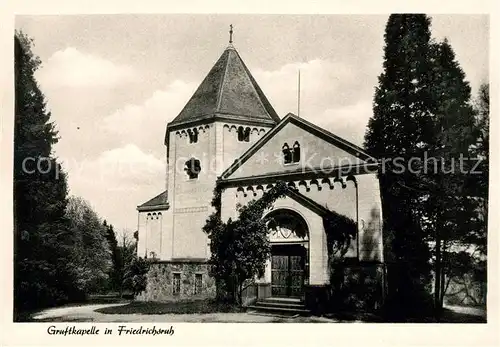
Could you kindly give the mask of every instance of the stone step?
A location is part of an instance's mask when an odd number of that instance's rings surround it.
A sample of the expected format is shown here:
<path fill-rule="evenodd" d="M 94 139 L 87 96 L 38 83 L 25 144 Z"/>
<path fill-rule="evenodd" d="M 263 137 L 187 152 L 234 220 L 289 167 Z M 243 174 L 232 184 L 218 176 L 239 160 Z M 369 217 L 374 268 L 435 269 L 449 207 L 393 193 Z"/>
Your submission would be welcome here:
<path fill-rule="evenodd" d="M 283 306 L 261 305 L 254 305 L 256 304 L 248 306 L 248 309 L 255 311 L 262 312 L 260 311 L 277 313 L 294 314 L 306 315 L 310 314 L 310 311 L 304 308 L 287 307 Z"/>
<path fill-rule="evenodd" d="M 261 301 L 269 302 L 282 303 L 299 304 L 303 304 L 303 301 L 299 298 L 289 298 L 273 297 L 269 297 L 267 298 L 258 300 Z"/>
<path fill-rule="evenodd" d="M 263 300 L 259 300 L 253 305 L 258 306 L 281 307 L 286 308 L 302 309 L 305 307 L 303 303 L 299 303 L 293 302 L 292 303 L 286 302 L 271 301 Z"/>
<path fill-rule="evenodd" d="M 291 319 L 296 318 L 300 315 L 299 314 L 295 313 L 289 313 L 285 314 L 279 313 L 274 313 L 262 311 L 249 310 L 251 311 L 247 311 L 248 314 L 253 315 L 263 316 L 280 318 Z"/>

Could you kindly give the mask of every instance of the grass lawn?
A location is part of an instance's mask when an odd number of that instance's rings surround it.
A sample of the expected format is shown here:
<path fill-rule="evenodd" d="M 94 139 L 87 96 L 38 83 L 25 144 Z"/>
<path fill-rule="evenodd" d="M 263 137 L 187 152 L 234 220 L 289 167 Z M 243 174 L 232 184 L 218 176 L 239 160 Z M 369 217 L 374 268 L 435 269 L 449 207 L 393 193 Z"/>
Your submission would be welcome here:
<path fill-rule="evenodd" d="M 242 312 L 242 309 L 233 305 L 217 302 L 212 299 L 202 299 L 198 300 L 185 300 L 166 302 L 146 302 L 134 301 L 126 305 L 112 307 L 108 307 L 95 310 L 97 312 L 107 314 L 143 314 L 147 315 L 160 314 L 192 314 L 213 313 L 222 312 L 226 313 L 231 312 Z"/>
<path fill-rule="evenodd" d="M 444 307 L 442 315 L 441 322 L 446 323 L 486 323 L 487 321 L 485 316 L 481 316 L 470 314 L 460 312 L 456 312 L 452 310 L 445 308 Z"/>
<path fill-rule="evenodd" d="M 212 299 L 201 299 L 197 300 L 184 300 L 165 302 L 147 302 L 133 301 L 126 305 L 100 308 L 94 311 L 105 314 L 137 314 L 150 315 L 173 314 L 196 314 L 219 313 L 233 313 L 244 312 L 244 309 L 225 303 L 219 303 Z M 382 317 L 371 314 L 358 312 L 356 313 L 340 313 L 326 314 L 325 318 L 333 319 L 338 322 L 348 322 L 359 321 L 375 323 L 384 322 L 391 322 L 391 320 L 387 320 Z M 440 322 L 447 323 L 486 323 L 486 317 L 458 312 L 445 308 L 442 315 Z M 397 322 L 420 323 L 437 323 L 436 319 L 431 316 L 414 319 L 404 319 Z"/>
<path fill-rule="evenodd" d="M 448 308 L 443 308 L 442 314 L 439 320 L 437 319 L 431 314 L 427 316 L 416 318 L 408 318 L 394 321 L 386 320 L 386 322 L 401 323 L 487 323 L 486 315 L 481 315 L 473 314 L 462 312 L 458 312 Z"/>

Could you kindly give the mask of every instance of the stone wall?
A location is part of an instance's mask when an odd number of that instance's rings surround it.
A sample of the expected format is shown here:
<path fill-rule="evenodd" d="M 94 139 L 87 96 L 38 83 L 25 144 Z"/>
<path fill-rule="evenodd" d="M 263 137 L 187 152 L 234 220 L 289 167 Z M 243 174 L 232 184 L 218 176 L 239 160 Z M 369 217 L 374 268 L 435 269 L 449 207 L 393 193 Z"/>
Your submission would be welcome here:
<path fill-rule="evenodd" d="M 147 283 L 146 290 L 142 292 L 137 296 L 136 300 L 141 301 L 167 301 L 191 298 L 214 298 L 216 293 L 215 280 L 209 274 L 209 265 L 205 262 L 182 262 L 159 262 L 151 264 L 150 269 L 147 275 Z M 180 273 L 180 290 L 179 294 L 174 295 L 173 290 L 173 273 Z M 195 294 L 195 274 L 202 274 L 202 289 L 200 294 Z"/>
<path fill-rule="evenodd" d="M 447 293 L 444 298 L 445 303 L 452 305 L 456 305 L 479 306 L 484 307 L 486 306 L 487 292 L 487 284 L 486 280 L 476 279 L 473 273 L 465 273 L 458 277 L 451 278 L 447 291 Z"/>

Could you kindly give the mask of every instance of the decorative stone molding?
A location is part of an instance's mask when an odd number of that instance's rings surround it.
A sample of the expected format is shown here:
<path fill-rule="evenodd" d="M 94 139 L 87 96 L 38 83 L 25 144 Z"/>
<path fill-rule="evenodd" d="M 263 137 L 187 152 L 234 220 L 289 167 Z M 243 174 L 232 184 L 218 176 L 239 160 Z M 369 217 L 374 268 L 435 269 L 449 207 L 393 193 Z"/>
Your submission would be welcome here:
<path fill-rule="evenodd" d="M 238 130 L 241 126 L 246 132 L 247 130 L 250 136 L 250 141 L 255 142 L 256 139 L 259 138 L 265 134 L 267 129 L 261 127 L 249 126 L 245 125 L 227 124 L 223 124 L 223 129 L 229 133 L 234 133 L 236 137 L 237 135 L 238 137 Z"/>
<path fill-rule="evenodd" d="M 287 241 L 307 241 L 308 237 L 307 236 L 303 237 L 299 237 L 295 232 L 295 231 L 285 227 L 283 227 L 279 226 L 275 228 L 270 230 L 270 241 L 272 242 Z"/>
<path fill-rule="evenodd" d="M 294 181 L 287 182 L 287 186 L 292 189 L 302 192 L 319 191 L 337 189 L 343 189 L 347 188 L 348 184 L 356 184 L 355 176 L 348 176 L 347 178 L 343 177 L 336 177 L 324 178 L 319 180 L 317 179 Z M 255 184 L 257 185 L 241 186 L 237 187 L 236 192 L 236 197 L 255 197 L 270 189 L 275 185 L 271 184 L 263 185 L 259 184 Z"/>
<path fill-rule="evenodd" d="M 241 125 L 242 126 L 245 128 L 249 128 L 251 133 L 252 134 L 256 134 L 261 135 L 265 134 L 266 130 L 265 128 L 259 127 L 254 127 Z M 240 125 L 239 125 L 233 124 L 227 124 L 227 123 L 223 125 L 223 129 L 226 130 L 231 133 L 232 132 L 236 132 Z"/>
<path fill-rule="evenodd" d="M 208 207 L 206 206 L 202 206 L 200 207 L 194 207 L 178 208 L 174 209 L 175 213 L 185 213 L 200 212 L 204 212 L 208 210 Z"/>
<path fill-rule="evenodd" d="M 175 131 L 175 133 L 176 137 L 181 138 L 188 138 L 189 136 L 189 131 L 193 131 L 191 132 L 197 131 L 199 135 L 200 135 L 207 132 L 210 127 L 210 125 L 198 125 L 200 126 L 196 126 L 187 128 L 180 130 Z"/>

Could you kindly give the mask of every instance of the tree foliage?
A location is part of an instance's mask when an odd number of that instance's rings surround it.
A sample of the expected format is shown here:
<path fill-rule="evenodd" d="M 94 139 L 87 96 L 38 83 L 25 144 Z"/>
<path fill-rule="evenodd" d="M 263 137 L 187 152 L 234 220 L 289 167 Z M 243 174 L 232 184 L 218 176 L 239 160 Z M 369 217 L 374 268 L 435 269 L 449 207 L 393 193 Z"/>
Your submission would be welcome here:
<path fill-rule="evenodd" d="M 15 114 L 14 137 L 14 312 L 16 320 L 23 311 L 84 299 L 87 293 L 99 290 L 107 280 L 111 254 L 108 242 L 112 239 L 110 231 L 101 222 L 98 216 L 86 202 L 79 198 L 68 199 L 67 176 L 55 157 L 52 147 L 59 140 L 55 125 L 51 120 L 51 115 L 46 106 L 45 98 L 35 78 L 35 73 L 41 62 L 32 52 L 33 41 L 23 33 L 17 31 L 14 37 L 15 69 Z"/>
<path fill-rule="evenodd" d="M 350 218 L 331 210 L 327 215 L 323 216 L 323 225 L 327 239 L 327 247 L 330 263 L 336 260 L 342 259 L 347 252 L 353 240 L 355 240 L 357 236 L 357 224 Z"/>
<path fill-rule="evenodd" d="M 239 219 L 230 219 L 226 222 L 222 222 L 220 213 L 221 193 L 219 187 L 215 189 L 212 204 L 215 208 L 215 212 L 209 216 L 203 230 L 209 235 L 211 252 L 210 262 L 211 266 L 211 274 L 215 277 L 220 289 L 228 295 L 227 299 L 241 304 L 241 293 L 244 282 L 258 276 L 262 276 L 265 269 L 265 262 L 270 256 L 270 246 L 268 236 L 267 220 L 263 218 L 264 213 L 276 199 L 283 196 L 287 188 L 283 182 L 279 182 L 271 189 L 265 192 L 260 199 L 250 201 L 246 206 L 238 206 Z"/>
<path fill-rule="evenodd" d="M 124 231 L 118 241 L 116 234 L 112 225 L 105 220 L 102 225 L 106 231 L 106 238 L 110 249 L 111 259 L 111 265 L 108 271 L 108 284 L 105 289 L 109 291 L 117 292 L 121 298 L 125 292 L 132 292 L 134 295 L 144 290 L 146 285 L 146 274 L 149 268 L 146 262 L 138 258 L 136 250 L 138 239 L 138 231 L 134 232 L 132 238 Z"/>
<path fill-rule="evenodd" d="M 108 231 L 104 226 L 97 214 L 92 208 L 88 202 L 79 197 L 70 197 L 69 199 L 66 213 L 73 239 L 71 262 L 77 274 L 76 286 L 82 291 L 87 293 L 92 292 L 97 292 L 100 288 L 104 287 L 108 279 L 108 273 L 112 264 L 110 248 L 106 238 Z"/>
<path fill-rule="evenodd" d="M 241 304 L 241 297 L 242 287 L 245 282 L 264 275 L 265 265 L 266 260 L 269 259 L 271 248 L 269 240 L 269 227 L 270 217 L 264 217 L 265 213 L 269 211 L 276 200 L 283 197 L 290 188 L 283 181 L 278 181 L 272 188 L 265 192 L 261 198 L 254 200 L 243 206 L 237 206 L 238 218 L 234 220 L 230 218 L 226 222 L 222 221 L 220 212 L 221 204 L 221 191 L 219 187 L 215 188 L 212 206 L 216 209 L 209 217 L 203 229 L 209 236 L 211 251 L 211 273 L 217 281 L 220 292 L 228 299 Z M 330 259 L 336 254 L 342 257 L 356 234 L 356 223 L 351 219 L 331 211 L 323 217 L 323 224 L 325 229 Z"/>
<path fill-rule="evenodd" d="M 150 263 L 146 260 L 142 258 L 138 257 L 134 253 L 130 262 L 126 267 L 125 272 L 124 278 L 126 283 L 132 291 L 134 296 L 135 296 L 146 289 L 147 281 L 147 274 L 149 270 Z"/>
<path fill-rule="evenodd" d="M 471 102 L 471 91 L 448 40 L 436 43 L 430 39 L 430 18 L 420 13 L 419 15 L 391 15 L 386 26 L 385 40 L 384 69 L 375 93 L 374 111 L 365 137 L 365 147 L 377 157 L 384 160 L 385 165 L 379 174 L 384 215 L 385 258 L 388 263 L 389 300 L 395 307 L 409 307 L 400 305 L 411 300 L 416 305 L 418 297 L 425 299 L 421 294 L 429 291 L 429 271 L 432 267 L 434 273 L 434 306 L 440 311 L 446 290 L 445 273 L 453 273 L 453 260 L 459 252 L 472 244 L 482 244 L 486 240 L 479 230 L 485 230 L 478 214 L 477 186 L 483 177 L 483 186 L 488 187 L 484 176 L 474 176 L 471 174 L 472 162 L 460 158 L 471 158 L 475 156 L 474 148 L 482 147 L 475 145 L 480 134 L 487 134 L 487 131 L 478 132 L 478 124 L 486 124 L 483 116 L 476 120 Z M 398 171 L 393 162 L 386 159 L 401 158 L 406 167 Z"/>
<path fill-rule="evenodd" d="M 103 227 L 106 232 L 106 238 L 109 248 L 111 255 L 111 259 L 112 265 L 108 271 L 108 284 L 106 289 L 112 291 L 117 290 L 118 286 L 117 274 L 116 269 L 122 268 L 121 260 L 119 256 L 118 242 L 116 238 L 116 234 L 115 234 L 113 225 L 107 223 L 107 220 L 103 220 Z"/>
<path fill-rule="evenodd" d="M 459 304 L 486 305 L 486 276 L 488 196 L 489 162 L 489 84 L 482 84 L 479 90 L 479 94 L 473 104 L 475 113 L 474 141 L 469 151 L 471 158 L 478 159 L 472 162 L 475 167 L 471 174 L 466 175 L 461 198 L 467 205 L 468 209 L 462 209 L 457 212 L 455 228 L 450 231 L 451 235 L 447 234 L 449 247 L 444 247 L 443 254 L 443 266 L 440 295 L 441 305 L 445 297 L 450 304 Z"/>
<path fill-rule="evenodd" d="M 417 175 L 407 170 L 398 171 L 394 159 L 399 158 L 406 164 L 412 158 L 423 158 L 425 152 L 433 142 L 435 133 L 432 124 L 432 65 L 429 58 L 431 52 L 430 39 L 430 19 L 424 14 L 399 14 L 390 16 L 386 26 L 383 71 L 379 78 L 379 83 L 375 92 L 373 111 L 365 137 L 365 148 L 377 158 L 386 160 L 379 176 L 384 219 L 384 258 L 388 265 L 388 281 L 389 299 L 395 307 L 409 307 L 406 302 L 413 302 L 413 306 L 417 308 L 430 281 L 429 249 L 420 222 L 421 216 L 415 213 L 419 202 L 421 185 Z"/>
<path fill-rule="evenodd" d="M 119 243 L 113 225 L 109 224 L 104 219 L 103 226 L 106 231 L 106 239 L 108 243 L 111 255 L 111 266 L 108 273 L 109 278 L 107 288 L 107 290 L 118 292 L 122 296 L 124 290 L 128 290 L 131 289 L 127 286 L 126 275 L 126 269 L 130 264 L 136 249 L 136 240 L 131 240 L 124 232 Z"/>
<path fill-rule="evenodd" d="M 489 196 L 488 192 L 489 184 L 489 121 L 490 116 L 489 97 L 489 84 L 481 84 L 479 91 L 479 95 L 475 101 L 476 121 L 477 135 L 476 144 L 473 148 L 473 157 L 481 159 L 477 168 L 477 172 L 469 182 L 468 186 L 471 195 L 477 199 L 479 220 L 478 235 L 476 244 L 480 253 L 486 255 L 486 239 L 488 216 L 488 206 Z"/>
<path fill-rule="evenodd" d="M 35 72 L 40 65 L 40 60 L 32 52 L 33 41 L 21 32 L 16 32 L 14 39 L 15 67 L 15 113 L 14 136 L 14 302 L 15 312 L 36 307 L 51 305 L 80 297 L 81 293 L 74 286 L 75 273 L 70 264 L 72 239 L 65 214 L 67 202 L 67 188 L 66 175 L 52 153 L 52 147 L 58 140 L 54 123 L 50 121 L 50 114 L 47 110 L 44 96 L 40 90 L 34 76 Z"/>
<path fill-rule="evenodd" d="M 433 125 L 435 136 L 434 141 L 428 149 L 429 156 L 437 159 L 438 166 L 420 175 L 420 179 L 430 192 L 422 196 L 421 213 L 424 218 L 423 226 L 429 236 L 433 252 L 434 284 L 434 305 L 438 313 L 442 309 L 445 288 L 445 277 L 451 266 L 451 252 L 463 245 L 464 241 L 475 228 L 476 205 L 475 200 L 468 192 L 467 185 L 471 177 L 470 171 L 472 167 L 470 160 L 460 160 L 460 158 L 472 158 L 471 149 L 477 137 L 474 113 L 471 102 L 471 90 L 464 73 L 456 59 L 453 49 L 445 38 L 444 42 L 432 44 L 433 81 Z"/>
<path fill-rule="evenodd" d="M 125 291 L 130 291 L 135 292 L 137 288 L 136 281 L 132 278 L 138 274 L 133 271 L 132 272 L 130 267 L 141 268 L 134 265 L 136 261 L 137 256 L 136 247 L 136 242 L 130 238 L 124 233 L 121 238 L 117 251 L 119 260 L 115 269 L 116 288 L 119 292 L 121 297 Z"/>

